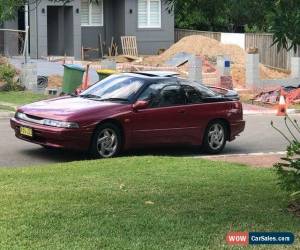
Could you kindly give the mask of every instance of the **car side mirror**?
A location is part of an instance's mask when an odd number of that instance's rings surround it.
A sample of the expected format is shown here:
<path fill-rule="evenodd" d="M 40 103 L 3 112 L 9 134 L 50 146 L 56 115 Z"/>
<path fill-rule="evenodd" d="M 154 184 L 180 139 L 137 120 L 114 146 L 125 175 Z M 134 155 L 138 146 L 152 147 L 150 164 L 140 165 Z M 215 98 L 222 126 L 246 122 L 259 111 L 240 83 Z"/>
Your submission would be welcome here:
<path fill-rule="evenodd" d="M 140 110 L 145 109 L 148 107 L 148 103 L 147 101 L 139 100 L 137 102 L 133 104 L 133 109 L 136 111 Z"/>

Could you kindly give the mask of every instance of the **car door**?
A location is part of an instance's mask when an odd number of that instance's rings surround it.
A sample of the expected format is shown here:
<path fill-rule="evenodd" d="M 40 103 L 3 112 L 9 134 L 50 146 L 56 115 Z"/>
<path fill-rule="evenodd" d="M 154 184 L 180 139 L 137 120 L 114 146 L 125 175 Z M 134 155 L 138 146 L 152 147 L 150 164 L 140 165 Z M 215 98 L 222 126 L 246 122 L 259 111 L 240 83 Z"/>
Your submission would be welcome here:
<path fill-rule="evenodd" d="M 197 85 L 193 83 L 189 83 L 188 81 L 181 81 L 182 88 L 186 97 L 186 103 L 184 125 L 186 128 L 186 134 L 188 142 L 196 145 L 201 144 L 202 140 L 206 127 L 210 120 L 214 119 L 219 108 L 217 103 L 208 103 L 203 101 L 205 97 L 210 97 L 214 95 L 214 93 L 204 86 L 199 84 Z"/>
<path fill-rule="evenodd" d="M 158 83 L 154 83 L 147 87 L 137 100 L 145 100 L 149 103 L 146 109 L 136 111 L 132 113 L 131 121 L 132 135 L 132 143 L 136 145 L 151 145 L 180 143 L 184 142 L 184 119 L 185 97 L 180 85 L 175 81 L 162 81 Z"/>

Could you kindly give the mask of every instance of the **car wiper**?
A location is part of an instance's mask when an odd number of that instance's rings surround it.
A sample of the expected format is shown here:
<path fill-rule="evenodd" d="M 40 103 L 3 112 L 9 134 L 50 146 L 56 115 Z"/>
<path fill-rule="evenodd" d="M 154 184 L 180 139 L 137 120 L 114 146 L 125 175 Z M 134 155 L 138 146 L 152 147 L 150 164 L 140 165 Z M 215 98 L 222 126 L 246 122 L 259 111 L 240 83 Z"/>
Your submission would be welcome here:
<path fill-rule="evenodd" d="M 80 97 L 85 98 L 93 98 L 98 99 L 102 97 L 96 95 L 90 94 L 85 94 L 83 95 L 79 95 Z"/>
<path fill-rule="evenodd" d="M 129 100 L 125 98 L 104 98 L 99 100 L 100 101 L 124 101 L 128 102 Z"/>

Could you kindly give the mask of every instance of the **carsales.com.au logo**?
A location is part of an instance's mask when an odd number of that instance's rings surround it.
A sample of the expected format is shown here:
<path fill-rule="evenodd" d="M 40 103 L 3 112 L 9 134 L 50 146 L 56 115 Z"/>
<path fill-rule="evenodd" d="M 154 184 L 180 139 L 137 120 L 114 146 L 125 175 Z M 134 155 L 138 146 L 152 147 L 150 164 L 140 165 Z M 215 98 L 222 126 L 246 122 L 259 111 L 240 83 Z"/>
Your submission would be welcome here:
<path fill-rule="evenodd" d="M 271 244 L 276 245 L 280 244 L 281 245 L 290 245 L 294 243 L 295 238 L 293 233 L 287 232 L 229 232 L 226 236 L 226 238 L 227 244 L 232 245 L 246 246 L 247 245 L 256 245 L 265 244 L 269 245 Z"/>

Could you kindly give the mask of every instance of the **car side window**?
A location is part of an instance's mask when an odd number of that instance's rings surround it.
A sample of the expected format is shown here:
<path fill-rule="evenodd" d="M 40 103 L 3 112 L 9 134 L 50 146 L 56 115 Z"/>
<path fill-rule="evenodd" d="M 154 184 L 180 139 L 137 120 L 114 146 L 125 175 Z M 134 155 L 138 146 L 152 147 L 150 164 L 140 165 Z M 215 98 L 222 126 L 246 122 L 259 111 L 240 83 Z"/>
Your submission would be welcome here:
<path fill-rule="evenodd" d="M 138 100 L 148 101 L 150 109 L 151 108 L 160 107 L 166 107 L 171 106 L 180 105 L 185 103 L 185 97 L 180 85 L 173 81 L 161 81 L 161 82 L 149 85 L 142 93 L 139 97 Z"/>
<path fill-rule="evenodd" d="M 167 107 L 172 106 L 181 105 L 185 104 L 185 97 L 180 85 L 170 85 L 163 88 L 160 93 L 160 100 L 158 104 L 159 107 Z"/>
<path fill-rule="evenodd" d="M 191 88 L 195 89 L 196 92 L 198 92 L 200 100 L 200 102 L 204 100 L 202 99 L 214 97 L 219 95 L 219 94 L 215 92 L 208 87 L 205 86 L 205 85 L 190 81 L 184 79 L 180 79 L 179 82 L 182 86 L 187 86 Z M 200 103 L 196 101 L 196 97 L 193 93 L 193 103 Z"/>
<path fill-rule="evenodd" d="M 166 85 L 164 84 L 151 84 L 145 89 L 139 97 L 138 100 L 146 101 L 149 103 L 149 107 L 157 107 L 159 102 L 159 96 L 161 89 Z"/>
<path fill-rule="evenodd" d="M 193 104 L 202 103 L 202 100 L 200 92 L 191 86 L 187 85 L 183 85 L 182 87 L 187 101 L 187 104 Z"/>

